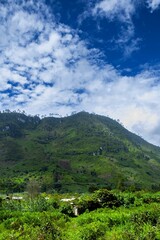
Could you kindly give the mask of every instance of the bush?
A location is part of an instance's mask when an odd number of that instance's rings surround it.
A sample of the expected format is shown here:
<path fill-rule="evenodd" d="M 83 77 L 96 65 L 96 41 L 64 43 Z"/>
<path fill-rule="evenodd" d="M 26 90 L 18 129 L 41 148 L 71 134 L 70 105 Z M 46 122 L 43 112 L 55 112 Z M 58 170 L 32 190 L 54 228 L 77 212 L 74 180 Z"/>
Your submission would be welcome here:
<path fill-rule="evenodd" d="M 92 211 L 98 208 L 103 208 L 107 207 L 109 208 L 118 207 L 124 204 L 123 198 L 121 197 L 119 197 L 114 194 L 106 189 L 102 189 L 97 191 L 90 195 L 86 195 L 80 198 L 77 205 L 78 205 L 79 212 L 80 214 L 86 211 L 86 210 L 91 211 Z"/>
<path fill-rule="evenodd" d="M 122 199 L 119 198 L 114 194 L 106 189 L 103 189 L 96 191 L 93 196 L 94 196 L 94 197 L 99 203 L 101 208 L 102 207 L 107 207 L 111 208 L 114 207 L 118 207 L 122 205 L 123 203 Z"/>
<path fill-rule="evenodd" d="M 80 231 L 79 234 L 79 239 L 88 240 L 96 240 L 100 238 L 102 239 L 102 235 L 103 237 L 105 233 L 105 224 L 103 223 L 97 222 L 93 222 L 87 225 L 88 226 L 83 227 L 83 231 Z"/>
<path fill-rule="evenodd" d="M 67 203 L 61 203 L 59 210 L 60 212 L 67 215 L 71 217 L 74 217 L 73 209 L 72 205 L 71 205 Z"/>
<path fill-rule="evenodd" d="M 100 208 L 100 204 L 98 200 L 96 198 L 95 199 L 93 195 L 85 195 L 87 196 L 83 196 L 83 197 L 79 199 L 77 206 L 78 205 L 79 214 L 81 214 L 85 212 L 86 210 L 91 211 L 96 210 L 94 209 Z"/>

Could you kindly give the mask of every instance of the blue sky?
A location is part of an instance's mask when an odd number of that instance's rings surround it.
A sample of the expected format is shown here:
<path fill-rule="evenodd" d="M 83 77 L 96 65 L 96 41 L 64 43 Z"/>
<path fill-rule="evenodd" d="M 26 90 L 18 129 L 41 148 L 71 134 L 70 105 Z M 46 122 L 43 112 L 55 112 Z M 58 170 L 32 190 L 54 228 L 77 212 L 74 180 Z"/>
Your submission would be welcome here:
<path fill-rule="evenodd" d="M 0 6 L 0 110 L 8 109 L 12 110 L 23 109 L 29 114 L 47 114 L 51 113 L 66 116 L 75 111 L 86 111 L 109 116 L 114 119 L 119 119 L 126 128 L 140 135 L 145 139 L 155 144 L 160 145 L 160 44 L 160 0 L 46 0 L 41 1 L 25 0 L 1 0 Z"/>

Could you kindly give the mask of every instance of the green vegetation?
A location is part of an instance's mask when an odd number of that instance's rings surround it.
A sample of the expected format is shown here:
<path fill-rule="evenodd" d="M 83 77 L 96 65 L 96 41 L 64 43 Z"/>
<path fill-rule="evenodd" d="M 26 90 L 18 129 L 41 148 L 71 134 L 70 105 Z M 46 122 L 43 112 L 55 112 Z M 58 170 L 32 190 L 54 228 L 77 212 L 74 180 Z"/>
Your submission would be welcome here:
<path fill-rule="evenodd" d="M 160 148 L 152 145 L 127 130 L 118 122 L 107 117 L 82 112 L 68 117 L 60 118 L 49 117 L 39 118 L 39 116 L 28 116 L 23 112 L 11 112 L 8 110 L 0 114 L 0 192 L 5 193 L 22 192 L 26 190 L 29 182 L 35 179 L 38 183 L 40 192 L 55 193 L 76 192 L 81 193 L 95 190 L 101 188 L 127 190 L 125 189 L 135 190 L 146 189 L 156 191 L 160 189 L 159 179 L 160 171 Z"/>
<path fill-rule="evenodd" d="M 155 193 L 143 192 L 129 192 L 109 191 L 105 189 L 101 189 L 91 194 L 76 195 L 72 203 L 60 201 L 63 198 L 73 198 L 72 195 L 49 194 L 51 195 L 41 194 L 34 198 L 30 198 L 28 195 L 23 195 L 23 199 L 17 200 L 7 199 L 1 198 L 0 205 L 0 240 L 25 240 L 32 239 L 49 240 L 53 239 L 62 240 L 106 240 L 110 239 L 119 240 L 130 240 L 134 239 L 141 240 L 149 240 L 160 239 L 160 192 Z M 83 205 L 83 212 L 79 216 L 75 217 L 73 213 L 73 206 L 77 206 L 80 211 Z"/>
<path fill-rule="evenodd" d="M 11 112 L 7 110 L 0 114 L 0 234 L 0 240 L 70 240 L 148 240 L 160 239 L 160 186 L 159 182 L 160 170 L 160 148 L 152 145 L 127 130 L 118 122 L 109 118 L 83 112 L 64 118 L 45 117 L 41 119 L 37 116 L 26 116 L 24 112 Z"/>

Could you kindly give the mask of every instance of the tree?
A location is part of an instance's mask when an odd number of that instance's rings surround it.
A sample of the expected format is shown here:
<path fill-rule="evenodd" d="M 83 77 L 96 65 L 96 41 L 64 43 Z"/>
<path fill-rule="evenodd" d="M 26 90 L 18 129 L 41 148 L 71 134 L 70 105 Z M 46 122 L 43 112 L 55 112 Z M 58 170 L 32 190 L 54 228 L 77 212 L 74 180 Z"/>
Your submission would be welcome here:
<path fill-rule="evenodd" d="M 34 179 L 32 179 L 28 182 L 27 186 L 27 190 L 28 194 L 30 197 L 31 198 L 35 198 L 37 195 L 38 197 L 38 195 L 40 191 L 40 186 L 38 182 Z"/>

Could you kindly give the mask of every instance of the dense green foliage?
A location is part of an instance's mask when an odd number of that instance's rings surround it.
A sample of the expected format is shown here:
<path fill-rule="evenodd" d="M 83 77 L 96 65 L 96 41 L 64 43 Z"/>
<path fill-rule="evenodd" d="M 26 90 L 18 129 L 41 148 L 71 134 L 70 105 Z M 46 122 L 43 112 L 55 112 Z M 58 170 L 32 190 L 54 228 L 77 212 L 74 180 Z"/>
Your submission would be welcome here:
<path fill-rule="evenodd" d="M 25 191 L 28 185 L 28 182 L 34 179 L 38 182 L 40 191 L 43 192 L 58 192 L 62 193 L 67 192 L 86 192 L 101 188 L 113 189 L 117 188 L 122 190 L 129 189 L 133 190 L 146 189 L 158 190 L 160 188 L 159 184 L 160 166 L 160 149 L 148 143 L 141 138 L 130 132 L 116 121 L 109 118 L 84 112 L 79 113 L 68 117 L 60 118 L 48 117 L 40 118 L 37 116 L 27 116 L 23 113 L 5 111 L 7 112 L 0 113 L 0 192 L 6 193 L 19 192 Z"/>
<path fill-rule="evenodd" d="M 24 196 L 23 200 L 19 201 L 15 200 L 4 199 L 0 201 L 0 240 L 26 240 L 30 239 L 33 240 L 37 239 L 44 240 L 109 240 L 136 240 L 151 240 L 160 239 L 160 192 L 155 193 L 139 192 L 132 193 L 128 192 L 109 191 L 105 190 L 98 190 L 92 194 L 88 194 L 76 196 L 73 204 L 62 202 L 61 199 L 69 196 L 60 195 L 56 194 L 52 195 L 40 195 L 33 199 Z M 83 205 L 85 209 L 84 213 L 76 217 L 73 214 L 73 205 L 75 205 L 80 208 Z M 95 207 L 95 202 L 98 202 L 99 199 L 100 205 Z M 90 211 L 91 203 L 95 208 Z M 115 201 L 119 204 L 115 206 Z"/>

